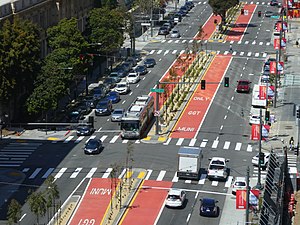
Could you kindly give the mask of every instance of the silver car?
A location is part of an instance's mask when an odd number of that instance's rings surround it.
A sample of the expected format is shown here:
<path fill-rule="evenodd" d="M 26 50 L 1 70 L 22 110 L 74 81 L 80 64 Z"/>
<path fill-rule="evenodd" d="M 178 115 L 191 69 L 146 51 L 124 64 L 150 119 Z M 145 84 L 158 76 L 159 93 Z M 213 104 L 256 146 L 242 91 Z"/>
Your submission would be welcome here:
<path fill-rule="evenodd" d="M 179 30 L 175 29 L 171 31 L 170 36 L 172 38 L 179 38 L 180 36 Z"/>
<path fill-rule="evenodd" d="M 123 116 L 125 111 L 123 110 L 125 109 L 115 109 L 111 115 L 111 121 L 121 121 L 121 120 Z"/>

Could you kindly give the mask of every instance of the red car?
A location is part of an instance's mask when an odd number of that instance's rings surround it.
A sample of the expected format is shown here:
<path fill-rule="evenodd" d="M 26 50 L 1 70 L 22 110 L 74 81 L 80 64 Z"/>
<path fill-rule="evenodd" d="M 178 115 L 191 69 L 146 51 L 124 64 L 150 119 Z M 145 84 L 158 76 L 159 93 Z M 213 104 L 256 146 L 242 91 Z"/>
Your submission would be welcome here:
<path fill-rule="evenodd" d="M 250 91 L 250 86 L 251 82 L 248 80 L 238 80 L 240 81 L 236 81 L 238 82 L 236 91 L 238 92 L 242 92 L 249 93 Z"/>

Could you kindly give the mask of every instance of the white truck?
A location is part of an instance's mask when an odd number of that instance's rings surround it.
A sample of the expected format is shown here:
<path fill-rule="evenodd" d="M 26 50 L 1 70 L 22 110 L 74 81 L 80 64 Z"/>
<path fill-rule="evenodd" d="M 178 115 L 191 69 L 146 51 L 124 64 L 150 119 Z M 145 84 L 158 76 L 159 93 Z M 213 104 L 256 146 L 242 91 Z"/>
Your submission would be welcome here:
<path fill-rule="evenodd" d="M 226 164 L 229 160 L 221 157 L 214 157 L 208 160 L 210 160 L 210 161 L 207 172 L 207 178 L 210 180 L 227 180 L 228 174 L 229 174 L 229 170 Z"/>
<path fill-rule="evenodd" d="M 178 152 L 178 165 L 177 176 L 178 178 L 189 179 L 199 179 L 199 174 L 201 166 L 201 161 L 203 157 L 202 150 L 201 148 L 197 147 L 189 147 L 181 146 Z"/>
<path fill-rule="evenodd" d="M 267 106 L 267 98 L 268 100 L 267 94 L 265 99 L 260 99 L 259 93 L 259 89 L 261 85 L 254 85 L 253 89 L 252 98 L 252 105 L 253 107 L 266 108 Z M 266 88 L 268 88 L 267 85 Z"/>

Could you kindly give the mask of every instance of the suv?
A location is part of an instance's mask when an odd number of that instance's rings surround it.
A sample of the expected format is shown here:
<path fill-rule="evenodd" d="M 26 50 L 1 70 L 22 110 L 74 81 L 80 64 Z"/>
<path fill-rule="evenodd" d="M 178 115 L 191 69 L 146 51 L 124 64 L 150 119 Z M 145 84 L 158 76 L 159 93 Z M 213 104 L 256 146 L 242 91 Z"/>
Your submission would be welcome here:
<path fill-rule="evenodd" d="M 226 164 L 229 160 L 226 159 L 221 157 L 214 157 L 210 159 L 209 158 L 210 162 L 208 168 L 208 172 L 207 176 L 209 180 L 217 179 L 218 180 L 227 180 L 228 174 L 228 169 Z"/>
<path fill-rule="evenodd" d="M 96 107 L 95 111 L 95 115 L 98 116 L 106 115 L 110 115 L 113 109 L 112 108 L 112 101 L 109 99 L 104 99 L 100 101 L 99 102 Z"/>

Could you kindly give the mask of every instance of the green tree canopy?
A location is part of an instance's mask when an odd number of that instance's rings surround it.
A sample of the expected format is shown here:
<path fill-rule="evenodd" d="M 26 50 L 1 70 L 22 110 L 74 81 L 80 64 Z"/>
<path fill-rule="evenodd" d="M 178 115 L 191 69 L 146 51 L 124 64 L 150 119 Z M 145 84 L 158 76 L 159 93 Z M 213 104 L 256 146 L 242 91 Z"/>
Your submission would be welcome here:
<path fill-rule="evenodd" d="M 13 22 L 6 20 L 0 30 L 0 100 L 7 100 L 15 93 L 25 93 L 32 90 L 33 82 L 38 72 L 40 65 L 40 40 L 38 27 L 28 20 L 21 19 L 15 15 Z"/>
<path fill-rule="evenodd" d="M 106 53 L 108 53 L 120 48 L 124 41 L 123 33 L 124 25 L 124 12 L 120 9 L 114 9 L 110 10 L 106 7 L 102 8 L 98 8 L 91 10 L 88 19 L 88 23 L 90 34 L 90 43 L 101 43 L 101 50 Z"/>
<path fill-rule="evenodd" d="M 47 210 L 46 203 L 46 201 L 43 195 L 43 192 L 40 192 L 36 191 L 34 192 L 30 192 L 32 193 L 28 196 L 27 201 L 29 205 L 31 212 L 33 212 L 36 216 L 37 224 L 39 224 L 39 218 L 42 216 L 44 216 Z"/>
<path fill-rule="evenodd" d="M 222 19 L 222 25 L 226 24 L 225 23 L 226 15 L 226 11 L 232 7 L 233 7 L 238 4 L 239 4 L 239 0 L 209 0 L 208 2 L 209 4 L 212 8 L 214 14 L 219 15 Z"/>

